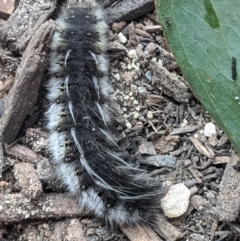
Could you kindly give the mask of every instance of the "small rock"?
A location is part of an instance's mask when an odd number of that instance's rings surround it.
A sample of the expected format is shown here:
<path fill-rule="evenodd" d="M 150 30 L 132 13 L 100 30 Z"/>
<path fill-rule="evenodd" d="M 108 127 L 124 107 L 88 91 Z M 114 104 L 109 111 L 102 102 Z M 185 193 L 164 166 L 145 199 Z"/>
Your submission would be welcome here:
<path fill-rule="evenodd" d="M 128 57 L 132 59 L 136 58 L 137 57 L 136 50 L 134 49 L 130 50 L 128 53 Z"/>
<path fill-rule="evenodd" d="M 125 44 L 127 41 L 127 37 L 126 39 L 125 34 L 124 36 L 122 32 L 121 31 L 118 35 L 119 42 L 123 44 Z"/>
<path fill-rule="evenodd" d="M 215 125 L 211 122 L 207 123 L 206 124 L 204 130 L 204 135 L 208 137 L 213 136 L 211 135 L 216 135 L 216 129 Z"/>
<path fill-rule="evenodd" d="M 129 100 L 129 96 L 127 94 L 125 97 L 124 95 L 124 100 Z"/>
<path fill-rule="evenodd" d="M 147 92 L 146 87 L 138 87 L 138 91 L 141 95 L 142 94 Z"/>
<path fill-rule="evenodd" d="M 139 117 L 139 113 L 138 112 L 134 112 L 133 115 L 134 115 L 134 119 L 137 119 Z"/>
<path fill-rule="evenodd" d="M 119 81 L 121 78 L 119 73 L 118 73 L 113 76 L 115 80 Z"/>
<path fill-rule="evenodd" d="M 133 100 L 133 104 L 136 105 L 138 105 L 138 101 L 137 100 Z"/>
<path fill-rule="evenodd" d="M 164 213 L 168 218 L 174 218 L 178 217 L 182 215 L 187 211 L 189 204 L 190 192 L 189 190 L 184 184 L 180 183 L 171 187 L 168 192 L 165 196 L 161 201 L 161 206 Z"/>
<path fill-rule="evenodd" d="M 141 108 L 139 107 L 141 106 L 137 106 L 136 105 L 135 110 L 139 112 Z"/>
<path fill-rule="evenodd" d="M 129 63 L 127 67 L 128 69 L 129 70 L 130 70 L 134 67 L 130 64 Z"/>
<path fill-rule="evenodd" d="M 126 122 L 126 126 L 129 130 L 133 127 L 132 126 L 130 122 Z"/>
<path fill-rule="evenodd" d="M 139 152 L 142 154 L 156 155 L 157 154 L 152 142 L 145 142 L 139 146 Z"/>
<path fill-rule="evenodd" d="M 147 115 L 148 119 L 153 119 L 153 112 L 152 111 L 148 111 Z"/>

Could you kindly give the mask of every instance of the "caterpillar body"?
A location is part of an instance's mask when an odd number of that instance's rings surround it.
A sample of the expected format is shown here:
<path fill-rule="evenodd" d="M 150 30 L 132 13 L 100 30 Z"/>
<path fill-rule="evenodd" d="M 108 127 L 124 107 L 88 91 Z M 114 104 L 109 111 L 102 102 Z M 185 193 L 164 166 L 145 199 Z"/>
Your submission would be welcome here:
<path fill-rule="evenodd" d="M 47 98 L 49 105 L 45 115 L 49 132 L 48 147 L 51 161 L 55 168 L 57 176 L 71 196 L 75 197 L 80 209 L 87 211 L 106 222 L 109 226 L 144 224 L 154 225 L 160 204 L 161 186 L 159 182 L 152 179 L 146 172 L 131 165 L 129 156 L 119 148 L 115 120 L 119 115 L 112 105 L 110 94 L 112 88 L 108 82 L 108 74 L 109 62 L 106 55 L 107 41 L 107 25 L 104 21 L 104 15 L 100 6 L 93 0 L 87 0 L 64 6 L 56 22 L 57 27 L 52 40 L 51 47 L 49 70 L 50 77 L 47 86 Z"/>

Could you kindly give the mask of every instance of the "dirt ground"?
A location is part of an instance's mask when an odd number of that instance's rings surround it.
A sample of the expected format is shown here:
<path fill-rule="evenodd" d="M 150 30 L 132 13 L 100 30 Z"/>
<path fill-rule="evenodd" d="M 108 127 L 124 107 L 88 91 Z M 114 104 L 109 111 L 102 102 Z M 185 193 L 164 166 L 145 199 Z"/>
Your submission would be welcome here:
<path fill-rule="evenodd" d="M 8 0 L 8 11 L 0 5 L 0 131 L 1 135 L 0 156 L 0 241 L 76 240 L 87 241 L 103 240 L 125 241 L 166 240 L 203 241 L 240 240 L 239 212 L 240 188 L 239 159 L 227 137 L 211 118 L 208 113 L 195 97 L 184 78 L 169 48 L 156 15 L 153 1 L 144 0 L 132 1 L 120 1 L 110 0 L 102 1 L 105 7 L 107 21 L 109 25 L 109 57 L 111 62 L 109 79 L 114 89 L 112 95 L 121 114 L 119 121 L 120 145 L 134 157 L 138 157 L 138 165 L 142 168 L 148 170 L 153 177 L 162 182 L 166 190 L 173 185 L 183 183 L 190 192 L 185 213 L 178 217 L 170 218 L 165 217 L 159 201 L 158 227 L 154 230 L 148 227 L 124 227 L 111 230 L 102 222 L 79 212 L 74 200 L 67 196 L 60 184 L 54 177 L 52 167 L 49 161 L 46 146 L 47 133 L 45 129 L 43 114 L 46 105 L 45 94 L 46 67 L 49 43 L 54 30 L 54 18 L 63 1 L 57 2 L 44 0 L 34 1 L 33 0 L 16 2 Z"/>

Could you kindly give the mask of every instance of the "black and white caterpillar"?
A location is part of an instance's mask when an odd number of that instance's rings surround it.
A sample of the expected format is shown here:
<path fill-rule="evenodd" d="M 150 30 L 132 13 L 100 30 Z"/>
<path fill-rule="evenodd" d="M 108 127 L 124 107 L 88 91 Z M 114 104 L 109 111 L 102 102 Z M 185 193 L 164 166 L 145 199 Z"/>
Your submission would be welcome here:
<path fill-rule="evenodd" d="M 108 74 L 109 62 L 106 55 L 107 41 L 107 25 L 104 21 L 104 16 L 101 7 L 93 0 L 86 0 L 73 5 L 67 4 L 62 10 L 56 21 L 57 27 L 51 43 L 51 51 L 49 69 L 50 78 L 47 85 L 48 92 L 47 97 L 49 106 L 45 114 L 50 135 L 48 142 L 51 162 L 55 166 L 56 174 L 71 195 L 77 199 L 80 209 L 87 211 L 99 218 L 105 220 L 108 225 L 112 226 L 117 225 L 154 224 L 159 210 L 161 189 L 160 183 L 150 178 L 146 172 L 130 165 L 130 157 L 119 148 L 116 127 L 116 119 L 119 115 L 113 106 L 110 94 L 112 88 L 108 83 Z"/>

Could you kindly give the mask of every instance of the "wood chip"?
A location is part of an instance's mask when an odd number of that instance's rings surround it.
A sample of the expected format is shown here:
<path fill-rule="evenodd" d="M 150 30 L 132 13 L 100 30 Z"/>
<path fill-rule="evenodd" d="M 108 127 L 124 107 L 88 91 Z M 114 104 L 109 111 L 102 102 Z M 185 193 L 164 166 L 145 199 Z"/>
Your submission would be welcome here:
<path fill-rule="evenodd" d="M 192 137 L 189 137 L 189 139 L 193 144 L 198 151 L 202 154 L 208 157 L 209 158 L 213 158 L 214 156 L 214 154 L 210 152 L 208 151 L 210 150 L 206 150 L 208 149 L 204 146 L 203 145 L 199 140 L 194 137 L 190 136 Z"/>
<path fill-rule="evenodd" d="M 32 164 L 28 163 L 22 163 L 22 162 L 14 165 L 14 175 L 21 188 L 21 192 L 23 192 L 25 196 L 31 199 L 36 199 L 43 193 L 42 186 L 42 185 L 36 172 Z"/>
<path fill-rule="evenodd" d="M 7 20 L 13 12 L 15 8 L 16 0 L 3 0 L 5 1 L 0 1 L 0 19 Z"/>
<path fill-rule="evenodd" d="M 146 142 L 142 143 L 139 147 L 139 152 L 142 154 L 156 155 L 157 154 L 153 144 L 152 142 Z"/>
<path fill-rule="evenodd" d="M 113 22 L 112 29 L 113 31 L 117 33 L 119 33 L 122 29 L 126 27 L 127 23 L 124 21 L 120 21 L 122 22 L 114 23 Z"/>
<path fill-rule="evenodd" d="M 50 41 L 54 32 L 55 26 L 52 20 L 43 24 L 33 37 L 23 55 L 23 57 L 18 70 L 18 74 L 16 76 L 14 84 L 10 91 L 5 105 L 5 109 L 0 122 L 0 136 L 4 143 L 10 144 L 14 141 L 20 129 L 23 122 L 27 115 L 33 107 L 35 102 L 37 98 L 38 91 L 42 78 L 45 68 L 47 51 L 48 51 Z"/>
<path fill-rule="evenodd" d="M 162 30 L 162 27 L 159 25 L 151 25 L 149 26 L 145 26 L 144 29 L 148 32 L 152 33 L 153 32 L 158 32 Z"/>
<path fill-rule="evenodd" d="M 167 154 L 175 149 L 178 144 L 180 140 L 180 137 L 176 135 L 172 136 L 173 135 L 167 135 L 169 136 L 164 136 L 153 140 L 153 144 L 157 152 L 161 154 Z"/>
<path fill-rule="evenodd" d="M 0 31 L 0 39 L 6 43 L 6 44 L 10 45 L 12 50 L 24 50 L 33 35 L 40 31 L 39 27 L 48 19 L 54 10 L 56 5 L 55 1 L 40 0 L 38 1 L 27 1 L 21 0 L 18 7 L 16 10 L 11 16 Z M 36 40 L 41 37 L 35 37 L 32 39 Z M 36 57 L 37 53 L 33 51 Z M 44 53 L 43 50 L 40 54 Z"/>
<path fill-rule="evenodd" d="M 118 4 L 110 8 L 107 8 L 106 13 L 106 20 L 108 24 L 112 24 L 114 22 L 127 21 L 131 21 L 134 19 L 144 15 L 147 13 L 152 12 L 154 9 L 154 4 L 152 0 L 134 0 L 130 1 L 122 1 L 118 2 Z"/>
<path fill-rule="evenodd" d="M 204 212 L 206 214 L 211 214 L 209 213 L 213 214 L 214 212 L 213 205 L 208 201 L 201 196 L 199 195 L 193 195 L 190 199 L 190 203 L 194 208 L 195 209 L 199 211 Z"/>
<path fill-rule="evenodd" d="M 230 157 L 228 156 L 217 156 L 213 159 L 212 163 L 216 165 L 219 164 L 225 164 L 229 162 L 230 161 Z"/>
<path fill-rule="evenodd" d="M 19 158 L 20 160 L 29 162 L 33 164 L 36 164 L 38 161 L 39 160 L 43 158 L 42 156 L 37 154 L 33 151 L 25 146 L 19 145 L 20 144 L 16 144 L 10 147 L 6 147 L 6 152 L 10 155 Z"/>
<path fill-rule="evenodd" d="M 129 241 L 160 241 L 163 239 L 160 239 L 156 233 L 149 227 L 143 226 L 145 227 L 135 226 L 135 228 L 126 227 L 122 227 L 121 229 L 124 234 L 131 240 Z"/>
<path fill-rule="evenodd" d="M 156 227 L 155 230 L 161 237 L 163 237 L 165 241 L 174 241 L 182 237 L 182 233 L 175 227 L 162 216 L 160 215 L 158 215 L 157 225 L 157 229 Z M 149 241 L 151 240 L 150 238 Z"/>
<path fill-rule="evenodd" d="M 236 166 L 240 168 L 239 164 L 240 156 L 238 155 L 233 155 L 230 160 L 226 166 L 222 180 L 220 184 L 220 191 L 217 200 L 216 210 L 217 210 L 216 214 L 218 214 L 219 218 L 219 220 L 228 222 L 233 221 L 238 217 L 240 208 L 240 184 L 239 186 L 240 180 L 240 172 L 233 167 Z"/>
<path fill-rule="evenodd" d="M 171 97 L 177 101 L 181 103 L 189 103 L 190 93 L 188 92 L 188 88 L 185 83 L 182 82 L 179 77 L 176 76 L 171 73 L 164 67 L 158 63 L 154 61 L 151 67 L 153 73 L 152 82 L 158 86 L 158 88 L 162 89 L 163 93 Z"/>
<path fill-rule="evenodd" d="M 14 194 L 0 193 L 0 223 L 19 223 L 25 220 L 30 219 L 41 220 L 39 219 L 55 218 L 59 219 L 61 217 L 75 217 L 84 215 L 80 212 L 76 202 L 72 199 L 65 196 L 67 195 L 57 194 L 51 194 L 41 195 L 37 201 L 32 202 L 26 197 L 22 193 Z"/>

